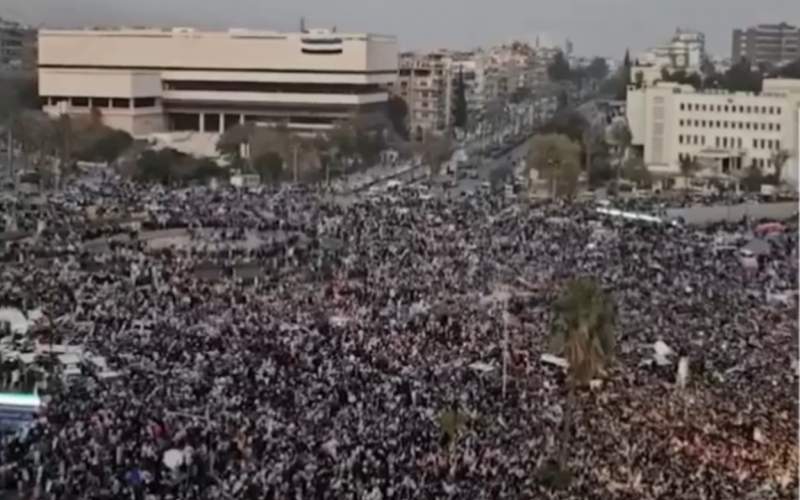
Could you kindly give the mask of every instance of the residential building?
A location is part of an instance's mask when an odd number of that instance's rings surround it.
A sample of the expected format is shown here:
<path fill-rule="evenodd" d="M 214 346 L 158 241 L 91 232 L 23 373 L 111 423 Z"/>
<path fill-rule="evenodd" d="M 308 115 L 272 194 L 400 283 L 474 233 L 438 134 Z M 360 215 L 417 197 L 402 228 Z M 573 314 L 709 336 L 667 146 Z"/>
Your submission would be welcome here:
<path fill-rule="evenodd" d="M 329 30 L 313 30 L 296 33 L 234 29 L 220 32 L 200 31 L 190 28 L 167 29 L 42 30 L 39 34 L 39 89 L 46 111 L 52 114 L 87 114 L 97 109 L 105 123 L 139 136 L 168 131 L 181 131 L 218 134 L 239 123 L 285 124 L 291 129 L 308 132 L 330 129 L 336 122 L 358 116 L 367 121 L 384 113 L 388 95 L 384 87 L 395 80 L 397 72 L 397 42 L 394 37 L 362 33 L 340 33 Z"/>
<path fill-rule="evenodd" d="M 798 152 L 798 117 L 800 113 L 800 79 L 765 79 L 761 93 L 715 91 L 699 91 L 690 86 L 664 82 L 641 88 L 631 85 L 627 93 L 626 114 L 632 135 L 632 145 L 643 149 L 644 162 L 653 173 L 673 176 L 680 175 L 680 163 L 683 158 L 693 160 L 713 173 L 724 175 L 743 175 L 750 166 L 758 167 L 764 175 L 774 173 L 773 155 L 780 150 L 788 151 L 791 156 L 784 168 L 784 172 L 797 172 Z"/>
<path fill-rule="evenodd" d="M 0 18 L 0 70 L 27 71 L 34 71 L 36 67 L 36 29 L 15 22 L 6 20 Z"/>
<path fill-rule="evenodd" d="M 445 130 L 449 122 L 447 115 L 449 108 L 450 93 L 451 89 L 449 70 L 448 56 L 446 51 L 422 54 L 413 52 L 401 53 L 399 57 L 397 81 L 390 87 L 392 92 L 405 100 L 408 110 L 409 130 L 414 140 L 421 140 L 427 132 L 437 133 Z"/>
<path fill-rule="evenodd" d="M 784 23 L 775 24 L 761 24 L 744 29 L 734 29 L 732 39 L 732 62 L 738 62 L 744 57 L 753 64 L 759 64 L 779 65 L 800 58 L 800 28 Z"/>

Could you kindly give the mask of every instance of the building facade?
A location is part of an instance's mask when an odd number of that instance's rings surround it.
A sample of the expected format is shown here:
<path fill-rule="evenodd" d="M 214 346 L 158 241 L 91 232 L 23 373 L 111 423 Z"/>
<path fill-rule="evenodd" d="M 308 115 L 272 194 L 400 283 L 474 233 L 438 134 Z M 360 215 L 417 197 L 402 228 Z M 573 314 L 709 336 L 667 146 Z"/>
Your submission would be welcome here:
<path fill-rule="evenodd" d="M 678 29 L 667 43 L 650 49 L 638 55 L 630 72 L 630 82 L 645 85 L 651 85 L 661 78 L 662 71 L 665 70 L 671 73 L 680 71 L 689 74 L 702 72 L 702 66 L 707 57 L 705 50 L 705 37 L 703 33 Z"/>
<path fill-rule="evenodd" d="M 791 155 L 784 169 L 784 173 L 797 171 L 798 153 L 798 116 L 800 112 L 800 80 L 786 79 L 765 79 L 763 90 L 760 94 L 741 92 L 732 93 L 723 91 L 696 91 L 692 86 L 661 82 L 653 86 L 640 88 L 630 85 L 627 97 L 626 114 L 632 135 L 632 145 L 643 148 L 644 162 L 653 173 L 679 176 L 681 159 L 692 160 L 716 173 L 735 176 L 742 175 L 752 166 L 759 168 L 765 175 L 774 173 L 773 157 L 777 151 L 786 151 Z"/>
<path fill-rule="evenodd" d="M 447 55 L 442 52 L 423 54 L 411 52 L 406 52 L 399 55 L 398 70 L 398 76 L 392 91 L 405 100 L 408 108 L 408 122 L 410 135 L 416 140 L 421 140 L 425 133 L 432 132 L 436 133 L 445 130 L 447 123 L 446 113 L 449 87 L 448 80 Z"/>
<path fill-rule="evenodd" d="M 35 71 L 36 65 L 36 42 L 37 38 L 35 29 L 20 24 L 20 23 L 4 20 L 0 18 L 0 70 L 25 71 Z"/>
<path fill-rule="evenodd" d="M 737 29 L 733 31 L 732 42 L 732 62 L 735 63 L 745 58 L 753 64 L 780 65 L 800 58 L 800 28 L 784 23 L 778 24 L 762 24 L 744 29 Z"/>
<path fill-rule="evenodd" d="M 107 125 L 127 131 L 136 137 L 169 130 L 218 134 L 239 123 L 282 124 L 299 131 L 328 130 L 337 122 L 358 116 L 365 120 L 383 114 L 388 96 L 384 87 L 397 77 L 397 43 L 395 37 L 367 34 L 347 34 L 324 30 L 290 33 L 233 29 L 226 32 L 203 32 L 188 28 L 168 29 L 62 30 L 42 30 L 39 34 L 39 92 L 48 113 L 88 114 L 96 110 Z"/>

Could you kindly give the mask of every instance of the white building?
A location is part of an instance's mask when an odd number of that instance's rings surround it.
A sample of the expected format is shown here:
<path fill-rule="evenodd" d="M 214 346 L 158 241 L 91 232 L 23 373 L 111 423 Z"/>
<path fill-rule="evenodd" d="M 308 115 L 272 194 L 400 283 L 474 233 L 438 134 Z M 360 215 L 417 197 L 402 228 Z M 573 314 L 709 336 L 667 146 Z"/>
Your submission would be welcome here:
<path fill-rule="evenodd" d="M 233 29 L 226 32 L 203 32 L 188 28 L 168 29 L 42 30 L 39 34 L 39 93 L 45 101 L 44 110 L 52 113 L 87 114 L 97 109 L 107 125 L 141 136 L 159 132 L 178 131 L 218 134 L 240 122 L 285 123 L 291 128 L 308 131 L 328 129 L 337 121 L 357 115 L 368 118 L 383 113 L 388 96 L 383 86 L 395 80 L 397 71 L 397 43 L 394 37 L 369 34 L 349 34 L 326 30 L 315 30 L 299 33 L 284 33 Z"/>
<path fill-rule="evenodd" d="M 631 83 L 636 83 L 639 79 L 645 85 L 651 85 L 657 80 L 661 78 L 661 73 L 664 68 L 671 73 L 678 71 L 682 71 L 688 74 L 701 72 L 703 62 L 706 58 L 705 47 L 705 35 L 699 32 L 685 31 L 678 29 L 668 43 L 650 49 L 639 55 L 631 69 L 630 73 Z"/>
<path fill-rule="evenodd" d="M 687 157 L 720 174 L 743 175 L 750 166 L 757 166 L 765 174 L 774 173 L 773 154 L 780 150 L 789 151 L 790 157 L 783 169 L 784 177 L 796 176 L 798 161 L 798 117 L 800 113 L 800 79 L 765 79 L 762 93 L 711 91 L 697 91 L 691 86 L 660 82 L 653 86 L 641 88 L 629 87 L 627 99 L 627 118 L 632 134 L 632 145 L 642 147 L 644 162 L 654 174 L 679 175 L 681 158 Z"/>

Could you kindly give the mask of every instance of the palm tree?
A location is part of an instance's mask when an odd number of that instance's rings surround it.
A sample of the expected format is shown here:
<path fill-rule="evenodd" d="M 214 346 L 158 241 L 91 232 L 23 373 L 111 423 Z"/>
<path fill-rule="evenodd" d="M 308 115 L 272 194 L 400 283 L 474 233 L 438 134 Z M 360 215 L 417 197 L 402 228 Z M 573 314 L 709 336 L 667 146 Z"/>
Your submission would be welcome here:
<path fill-rule="evenodd" d="M 615 307 L 611 299 L 594 280 L 583 278 L 569 281 L 554 306 L 554 320 L 552 324 L 551 349 L 555 354 L 563 354 L 568 364 L 567 377 L 567 401 L 564 412 L 561 435 L 561 447 L 557 460 L 560 471 L 566 471 L 567 445 L 570 438 L 572 411 L 574 407 L 577 387 L 588 385 L 591 380 L 602 374 L 613 358 L 615 346 L 615 339 L 614 335 L 616 319 Z"/>

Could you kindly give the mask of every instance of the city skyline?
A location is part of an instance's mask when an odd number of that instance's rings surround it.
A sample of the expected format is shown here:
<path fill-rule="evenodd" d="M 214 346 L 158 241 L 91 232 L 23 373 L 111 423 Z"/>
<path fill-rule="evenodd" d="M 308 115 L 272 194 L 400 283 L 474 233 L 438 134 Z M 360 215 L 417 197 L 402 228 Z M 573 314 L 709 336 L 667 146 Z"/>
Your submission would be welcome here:
<path fill-rule="evenodd" d="M 341 0 L 335 3 L 326 3 L 315 0 L 275 0 L 268 5 L 261 5 L 255 0 L 231 0 L 223 11 L 199 7 L 188 0 L 173 0 L 168 3 L 142 0 L 133 5 L 117 0 L 71 0 L 69 7 L 56 0 L 6 0 L 0 17 L 18 20 L 35 26 L 54 27 L 73 27 L 103 25 L 195 26 L 201 28 L 226 28 L 231 27 L 296 30 L 301 17 L 306 17 L 308 27 L 337 27 L 342 30 L 375 32 L 396 35 L 403 50 L 447 48 L 466 49 L 517 39 L 533 42 L 538 34 L 561 47 L 568 37 L 574 44 L 576 53 L 621 58 L 627 47 L 634 53 L 663 42 L 678 28 L 705 32 L 709 53 L 729 57 L 732 29 L 765 22 L 797 23 L 800 18 L 800 3 L 793 0 L 768 0 L 755 7 L 751 0 L 707 0 L 700 2 L 677 0 L 667 3 L 654 0 L 539 0 L 532 2 L 505 0 L 499 2 L 466 4 L 450 0 L 427 2 L 416 0 L 380 5 L 362 0 Z M 493 15 L 496 22 L 486 22 Z"/>

